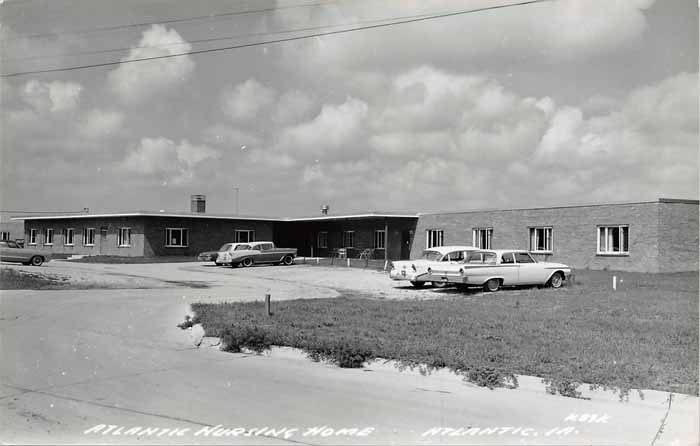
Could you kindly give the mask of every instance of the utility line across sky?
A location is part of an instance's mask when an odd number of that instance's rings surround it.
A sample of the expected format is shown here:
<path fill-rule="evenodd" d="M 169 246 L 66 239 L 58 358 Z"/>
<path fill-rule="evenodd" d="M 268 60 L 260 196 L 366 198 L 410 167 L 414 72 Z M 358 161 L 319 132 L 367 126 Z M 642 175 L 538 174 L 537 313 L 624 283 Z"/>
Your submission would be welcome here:
<path fill-rule="evenodd" d="M 390 22 L 344 29 L 304 35 L 229 46 L 207 49 L 195 50 L 174 54 L 106 62 L 76 66 L 17 72 L 0 75 L 0 77 L 7 78 L 35 74 L 78 70 L 119 65 L 124 64 L 192 55 L 227 51 L 265 45 L 275 44 L 311 38 L 335 35 L 400 25 L 476 13 L 548 2 L 552 2 L 557 0 L 530 0 L 522 2 L 491 6 L 416 17 L 406 19 L 402 18 Z"/>
<path fill-rule="evenodd" d="M 43 33 L 24 35 L 20 35 L 0 40 L 3 41 L 11 41 L 19 39 L 34 39 L 50 37 L 56 37 L 72 35 L 78 35 L 117 30 L 138 28 L 158 24 L 170 24 L 194 22 L 204 20 L 210 20 L 218 18 L 257 14 L 282 10 L 308 7 L 323 6 L 335 3 L 340 0 L 328 0 L 321 2 L 309 3 L 248 10 L 234 11 L 198 16 L 174 19 L 167 19 L 156 21 L 143 22 L 130 24 L 124 24 L 105 27 L 90 28 L 71 31 Z"/>

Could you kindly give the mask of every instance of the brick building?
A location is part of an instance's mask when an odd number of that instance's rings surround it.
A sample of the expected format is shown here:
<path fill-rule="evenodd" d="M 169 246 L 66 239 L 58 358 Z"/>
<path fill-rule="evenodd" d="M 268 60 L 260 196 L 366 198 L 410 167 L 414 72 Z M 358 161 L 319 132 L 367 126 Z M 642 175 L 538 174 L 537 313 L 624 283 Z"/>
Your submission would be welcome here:
<path fill-rule="evenodd" d="M 303 218 L 242 217 L 204 214 L 204 203 L 193 204 L 192 213 L 133 212 L 129 213 L 24 217 L 24 238 L 28 246 L 56 253 L 129 256 L 193 256 L 200 252 L 215 249 L 227 242 L 273 240 L 281 247 L 295 247 L 302 256 L 334 256 L 340 249 L 350 257 L 358 257 L 362 251 L 369 250 L 373 258 L 394 260 L 419 257 L 426 247 L 457 244 L 491 248 L 511 248 L 528 249 L 538 258 L 565 263 L 577 268 L 604 269 L 649 272 L 698 271 L 698 200 L 659 199 L 645 202 L 520 209 L 488 210 L 418 214 L 371 213 L 347 215 L 327 215 Z"/>
<path fill-rule="evenodd" d="M 647 272 L 698 271 L 698 218 L 699 202 L 694 200 L 660 199 L 656 201 L 631 203 L 590 205 L 524 209 L 494 210 L 421 214 L 418 221 L 412 247 L 412 257 L 431 245 L 470 244 L 478 247 L 527 249 L 541 259 L 565 263 L 577 268 L 604 269 Z"/>

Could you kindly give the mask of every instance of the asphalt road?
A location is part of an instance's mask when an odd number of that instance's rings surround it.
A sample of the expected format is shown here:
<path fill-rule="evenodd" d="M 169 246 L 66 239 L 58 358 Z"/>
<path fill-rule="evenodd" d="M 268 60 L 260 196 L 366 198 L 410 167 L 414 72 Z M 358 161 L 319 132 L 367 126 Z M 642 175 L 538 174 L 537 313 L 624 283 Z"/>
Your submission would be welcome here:
<path fill-rule="evenodd" d="M 277 267 L 255 269 L 239 276 L 194 264 L 162 264 L 157 267 L 138 265 L 109 265 L 111 273 L 129 275 L 147 274 L 160 280 L 172 279 L 195 281 L 218 274 L 228 274 L 224 279 L 210 280 L 212 288 L 163 287 L 146 289 L 34 291 L 2 291 L 0 303 L 0 438 L 3 443 L 105 443 L 346 444 L 698 444 L 698 398 L 675 394 L 669 409 L 668 393 L 646 391 L 644 401 L 634 396 L 625 404 L 607 392 L 588 392 L 589 400 L 547 395 L 537 379 L 522 378 L 519 390 L 488 390 L 464 383 L 449 372 L 427 376 L 376 363 L 357 371 L 312 362 L 295 352 L 283 349 L 261 356 L 220 352 L 215 347 L 193 347 L 191 333 L 176 328 L 192 302 L 202 300 L 254 300 L 267 290 L 278 298 L 292 298 L 313 288 L 316 297 L 337 295 L 330 286 L 276 279 Z M 103 265 L 79 265 L 99 273 Z M 356 271 L 358 283 L 369 272 Z"/>

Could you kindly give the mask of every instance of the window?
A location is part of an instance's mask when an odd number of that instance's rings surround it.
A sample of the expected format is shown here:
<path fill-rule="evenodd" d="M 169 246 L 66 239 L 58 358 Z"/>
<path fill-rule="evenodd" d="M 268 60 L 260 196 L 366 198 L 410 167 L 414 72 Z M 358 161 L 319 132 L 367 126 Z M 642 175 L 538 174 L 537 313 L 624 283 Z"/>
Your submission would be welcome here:
<path fill-rule="evenodd" d="M 261 244 L 257 247 L 262 251 L 269 251 L 274 249 L 274 244 L 270 243 L 264 243 L 262 244 Z"/>
<path fill-rule="evenodd" d="M 317 247 L 320 248 L 327 248 L 328 246 L 328 232 L 324 231 L 320 231 L 322 232 L 318 232 L 317 243 Z"/>
<path fill-rule="evenodd" d="M 552 252 L 552 227 L 529 227 L 530 237 L 530 245 L 529 250 L 535 252 Z"/>
<path fill-rule="evenodd" d="M 629 225 L 619 225 L 617 226 L 602 226 L 598 227 L 598 254 L 603 254 L 624 255 L 629 254 Z"/>
<path fill-rule="evenodd" d="M 45 234 L 44 245 L 53 245 L 53 240 L 54 230 L 50 228 L 46 228 L 48 229 L 45 229 Z"/>
<path fill-rule="evenodd" d="M 29 245 L 36 245 L 37 231 L 36 229 L 30 229 Z"/>
<path fill-rule="evenodd" d="M 515 255 L 515 259 L 517 263 L 536 263 L 532 257 L 527 253 L 516 252 Z"/>
<path fill-rule="evenodd" d="M 165 247 L 188 247 L 188 228 L 166 228 L 166 240 Z"/>
<path fill-rule="evenodd" d="M 247 243 L 255 241 L 255 230 L 235 230 L 234 242 L 239 243 Z"/>
<path fill-rule="evenodd" d="M 95 240 L 95 233 L 96 229 L 94 228 L 84 228 L 83 233 L 83 245 L 86 246 L 94 246 Z"/>
<path fill-rule="evenodd" d="M 385 249 L 386 234 L 386 230 L 375 230 L 374 237 L 374 248 L 377 249 Z"/>
<path fill-rule="evenodd" d="M 68 229 L 64 229 L 63 233 L 64 237 L 64 245 L 67 246 L 73 246 L 74 244 L 74 229 L 72 228 L 66 228 Z"/>
<path fill-rule="evenodd" d="M 444 238 L 444 231 L 436 229 L 426 230 L 426 247 L 429 248 L 443 246 Z"/>
<path fill-rule="evenodd" d="M 120 228 L 118 229 L 117 240 L 117 245 L 120 247 L 126 247 L 131 246 L 131 228 Z"/>
<path fill-rule="evenodd" d="M 10 232 L 6 232 L 4 231 L 0 233 L 0 240 L 5 241 L 9 240 L 10 238 Z"/>
<path fill-rule="evenodd" d="M 342 234 L 342 247 L 345 248 L 353 248 L 354 246 L 354 235 L 355 231 L 343 231 Z"/>
<path fill-rule="evenodd" d="M 481 249 L 491 249 L 491 243 L 493 231 L 493 228 L 473 228 L 473 246 L 477 247 Z"/>

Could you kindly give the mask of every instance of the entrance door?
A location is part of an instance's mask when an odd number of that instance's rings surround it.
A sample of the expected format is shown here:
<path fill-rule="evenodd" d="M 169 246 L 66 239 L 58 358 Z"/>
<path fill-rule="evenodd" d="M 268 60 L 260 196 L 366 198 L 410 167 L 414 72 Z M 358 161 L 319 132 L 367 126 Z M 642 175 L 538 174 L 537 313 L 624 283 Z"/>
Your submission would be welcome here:
<path fill-rule="evenodd" d="M 99 251 L 100 255 L 106 254 L 105 253 L 107 249 L 107 234 L 108 232 L 107 227 L 101 227 L 100 230 L 100 236 Z"/>
<path fill-rule="evenodd" d="M 413 230 L 406 230 L 401 232 L 401 247 L 400 260 L 406 260 L 410 258 L 410 254 L 411 246 L 413 239 Z"/>

